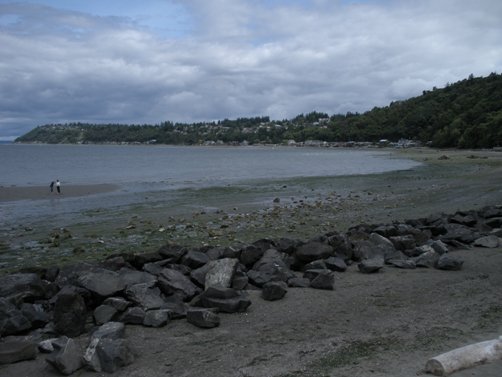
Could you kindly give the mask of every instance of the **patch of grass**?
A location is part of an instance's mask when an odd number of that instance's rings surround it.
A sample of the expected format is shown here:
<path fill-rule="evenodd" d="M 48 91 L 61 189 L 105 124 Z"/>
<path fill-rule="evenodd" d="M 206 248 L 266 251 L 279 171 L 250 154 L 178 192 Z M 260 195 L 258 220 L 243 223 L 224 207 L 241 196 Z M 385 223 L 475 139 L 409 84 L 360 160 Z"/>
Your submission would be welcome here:
<path fill-rule="evenodd" d="M 400 347 L 401 341 L 395 337 L 380 337 L 366 340 L 357 340 L 352 342 L 324 355 L 323 357 L 308 364 L 305 370 L 292 372 L 279 377 L 326 377 L 330 376 L 330 372 L 335 369 L 358 363 L 361 358 L 371 358 L 383 351 L 391 350 Z"/>
<path fill-rule="evenodd" d="M 484 310 L 480 316 L 478 321 L 476 327 L 483 329 L 500 326 L 501 321 L 502 317 L 502 305 L 491 305 L 488 309 Z"/>

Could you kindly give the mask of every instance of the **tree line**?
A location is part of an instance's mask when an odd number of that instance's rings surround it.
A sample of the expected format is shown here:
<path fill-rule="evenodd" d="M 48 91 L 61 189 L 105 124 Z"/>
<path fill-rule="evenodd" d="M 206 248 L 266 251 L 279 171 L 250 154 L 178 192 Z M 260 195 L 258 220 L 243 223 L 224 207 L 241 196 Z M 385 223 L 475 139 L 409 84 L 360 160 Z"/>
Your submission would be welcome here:
<path fill-rule="evenodd" d="M 316 111 L 306 114 L 301 114 L 291 119 L 273 120 L 266 116 L 262 117 L 240 118 L 233 120 L 227 119 L 215 122 L 183 123 L 175 123 L 168 121 L 155 125 L 92 124 L 86 123 L 51 124 L 39 126 L 17 139 L 18 142 L 71 143 L 147 143 L 197 145 L 210 141 L 219 141 L 223 143 L 239 143 L 246 142 L 250 144 L 267 143 L 279 144 L 292 140 L 299 142 L 310 140 L 317 140 L 331 142 L 376 142 L 382 139 L 393 141 L 404 139 L 415 140 L 435 147 L 448 148 L 489 148 L 502 146 L 502 74 L 492 73 L 486 77 L 475 77 L 471 75 L 465 79 L 438 89 L 434 87 L 418 96 L 407 100 L 391 102 L 387 107 L 376 107 L 362 114 L 352 113 L 330 115 Z"/>

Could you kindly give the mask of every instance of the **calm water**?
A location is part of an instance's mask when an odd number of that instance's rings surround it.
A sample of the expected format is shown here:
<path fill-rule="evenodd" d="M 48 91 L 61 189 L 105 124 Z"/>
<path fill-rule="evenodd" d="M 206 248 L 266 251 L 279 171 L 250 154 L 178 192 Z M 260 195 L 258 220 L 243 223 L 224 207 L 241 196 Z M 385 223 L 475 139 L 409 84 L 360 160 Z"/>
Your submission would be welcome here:
<path fill-rule="evenodd" d="M 110 183 L 130 187 L 140 186 L 170 188 L 197 187 L 232 183 L 255 179 L 289 178 L 296 177 L 329 176 L 375 173 L 407 169 L 417 166 L 417 162 L 401 159 L 389 159 L 387 153 L 372 151 L 308 148 L 238 147 L 187 147 L 165 146 L 114 146 L 92 145 L 0 145 L 0 186 L 46 186 L 51 180 L 60 179 L 63 184 L 87 184 Z"/>

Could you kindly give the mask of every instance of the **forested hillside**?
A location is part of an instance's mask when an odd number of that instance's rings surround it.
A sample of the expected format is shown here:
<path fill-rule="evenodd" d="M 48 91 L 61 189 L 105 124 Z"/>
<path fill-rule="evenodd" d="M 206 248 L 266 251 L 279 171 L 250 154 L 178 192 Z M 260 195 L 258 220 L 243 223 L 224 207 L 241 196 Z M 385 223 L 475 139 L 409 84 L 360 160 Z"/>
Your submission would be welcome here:
<path fill-rule="evenodd" d="M 330 142 L 367 141 L 373 142 L 383 139 L 394 141 L 404 138 L 430 144 L 435 147 L 488 148 L 502 146 L 502 75 L 493 73 L 486 77 L 468 78 L 440 89 L 433 88 L 420 96 L 401 101 L 392 102 L 389 106 L 374 109 L 361 114 L 356 113 L 338 114 L 330 116 L 324 113 L 314 112 L 299 115 L 293 119 L 272 121 L 267 117 L 244 118 L 191 124 L 166 122 L 156 125 L 84 124 L 85 123 L 54 124 L 39 126 L 16 140 L 18 142 L 67 143 L 137 143 L 180 144 L 193 145 L 211 142 L 228 143 L 239 143 L 246 142 L 250 144 L 265 143 L 281 144 L 293 140 L 298 143 L 310 140 L 318 140 Z"/>

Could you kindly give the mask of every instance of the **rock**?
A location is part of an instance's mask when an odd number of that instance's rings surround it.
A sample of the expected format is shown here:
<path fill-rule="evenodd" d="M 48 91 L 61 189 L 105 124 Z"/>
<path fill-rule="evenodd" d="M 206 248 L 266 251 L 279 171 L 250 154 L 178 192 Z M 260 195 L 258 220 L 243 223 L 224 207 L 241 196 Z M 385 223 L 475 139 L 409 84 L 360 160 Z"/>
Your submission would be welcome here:
<path fill-rule="evenodd" d="M 127 297 L 130 301 L 146 310 L 156 309 L 160 308 L 164 305 L 164 301 L 161 296 L 161 292 L 159 288 L 153 286 L 154 282 L 150 283 L 142 283 L 133 285 L 128 287 L 125 292 Z"/>
<path fill-rule="evenodd" d="M 431 267 L 429 268 L 435 267 L 438 260 L 440 256 L 435 250 L 431 248 L 432 249 L 428 251 L 419 255 L 419 256 L 414 258 L 417 267 Z"/>
<path fill-rule="evenodd" d="M 7 340 L 0 342 L 0 364 L 7 364 L 14 363 L 19 361 L 30 360 L 35 359 L 37 354 L 37 348 L 36 344 L 26 340 Z"/>
<path fill-rule="evenodd" d="M 447 253 L 449 250 L 448 246 L 443 242 L 439 240 L 434 240 L 429 243 L 429 246 L 440 255 Z"/>
<path fill-rule="evenodd" d="M 33 328 L 39 328 L 45 326 L 50 320 L 50 315 L 46 312 L 41 304 L 37 304 L 23 303 L 21 306 L 20 310 L 24 317 L 30 321 Z"/>
<path fill-rule="evenodd" d="M 315 289 L 334 290 L 335 278 L 335 276 L 333 272 L 329 270 L 320 270 L 322 271 L 316 275 L 310 282 L 310 287 Z"/>
<path fill-rule="evenodd" d="M 333 247 L 327 244 L 319 242 L 309 242 L 305 244 L 298 247 L 294 253 L 295 257 L 301 264 L 305 264 L 311 262 L 315 260 L 328 258 L 333 255 Z"/>
<path fill-rule="evenodd" d="M 0 298 L 0 336 L 12 335 L 22 333 L 32 328 L 32 324 L 28 318 L 10 302 L 4 298 Z"/>
<path fill-rule="evenodd" d="M 239 264 L 238 264 L 232 280 L 231 287 L 237 290 L 241 290 L 245 289 L 248 284 L 249 280 L 249 279 L 246 272 L 244 271 L 245 267 L 243 265 Z"/>
<path fill-rule="evenodd" d="M 294 275 L 282 259 L 281 253 L 274 249 L 269 249 L 264 254 L 254 265 L 252 269 L 248 271 L 247 275 L 251 283 L 261 288 L 266 283 L 272 281 L 286 281 Z"/>
<path fill-rule="evenodd" d="M 502 226 L 502 216 L 500 217 L 494 217 L 489 219 L 485 221 L 485 224 L 492 228 L 501 228 Z"/>
<path fill-rule="evenodd" d="M 156 276 L 147 272 L 143 271 L 132 270 L 127 268 L 123 268 L 118 271 L 121 280 L 126 288 L 127 287 L 137 284 L 141 284 L 143 283 L 150 284 L 155 284 L 157 280 Z"/>
<path fill-rule="evenodd" d="M 279 240 L 275 241 L 274 242 L 276 250 L 288 254 L 292 254 L 294 251 L 301 243 L 300 241 L 287 238 L 280 238 Z"/>
<path fill-rule="evenodd" d="M 262 257 L 265 252 L 266 251 L 253 245 L 250 245 L 245 248 L 241 251 L 240 258 L 240 262 L 248 268 L 252 266 Z"/>
<path fill-rule="evenodd" d="M 102 304 L 111 306 L 117 310 L 117 311 L 122 312 L 126 310 L 131 304 L 132 303 L 128 301 L 121 297 L 109 297 L 102 302 L 104 303 Z"/>
<path fill-rule="evenodd" d="M 31 301 L 44 298 L 45 294 L 44 284 L 38 275 L 34 273 L 16 273 L 14 274 L 0 276 L 0 297 L 10 298 L 18 302 L 22 302 L 27 300 Z"/>
<path fill-rule="evenodd" d="M 170 318 L 169 314 L 171 310 L 163 309 L 158 309 L 156 310 L 150 310 L 146 312 L 145 317 L 143 323 L 144 326 L 151 327 L 156 327 L 156 328 L 164 326 L 169 322 Z"/>
<path fill-rule="evenodd" d="M 358 268 L 360 272 L 365 273 L 373 273 L 377 272 L 382 268 L 384 267 L 384 260 L 383 258 L 375 257 L 376 258 L 362 260 L 358 265 Z"/>
<path fill-rule="evenodd" d="M 101 339 L 93 339 L 87 348 L 84 359 L 89 369 L 98 372 L 102 372 L 113 373 L 122 367 L 132 364 L 134 362 L 135 356 L 126 339 L 113 339 L 103 338 Z"/>
<path fill-rule="evenodd" d="M 333 271 L 340 272 L 345 272 L 347 269 L 347 265 L 343 259 L 339 257 L 330 257 L 324 260 L 324 261 L 327 268 Z"/>
<path fill-rule="evenodd" d="M 177 245 L 168 244 L 163 246 L 157 251 L 164 259 L 168 259 L 170 263 L 178 263 L 184 255 L 184 254 L 188 252 L 188 250 L 184 247 Z"/>
<path fill-rule="evenodd" d="M 251 305 L 251 302 L 246 294 L 243 293 L 231 288 L 210 287 L 201 294 L 198 298 L 196 306 L 201 306 L 207 308 L 217 308 L 221 311 L 226 313 L 243 312 Z"/>
<path fill-rule="evenodd" d="M 328 269 L 324 260 L 320 259 L 321 260 L 316 260 L 308 263 L 303 266 L 302 269 L 304 271 L 311 269 Z M 331 257 L 329 258 L 333 258 L 335 257 Z"/>
<path fill-rule="evenodd" d="M 190 273 L 190 279 L 197 285 L 202 288 L 206 287 L 205 286 L 206 275 L 207 273 L 211 267 L 209 262 L 201 267 L 193 270 Z"/>
<path fill-rule="evenodd" d="M 272 281 L 274 282 L 269 282 L 264 285 L 262 291 L 261 295 L 263 299 L 269 301 L 273 301 L 281 299 L 286 295 L 287 291 L 287 283 L 280 281 Z"/>
<path fill-rule="evenodd" d="M 209 258 L 206 254 L 199 251 L 191 250 L 190 249 L 182 258 L 182 264 L 183 264 L 193 269 L 199 268 L 209 262 Z"/>
<path fill-rule="evenodd" d="M 51 353 L 55 350 L 54 349 L 53 343 L 58 339 L 56 338 L 51 338 L 49 339 L 43 340 L 38 343 L 38 350 L 43 353 Z"/>
<path fill-rule="evenodd" d="M 59 334 L 71 337 L 76 337 L 84 332 L 87 316 L 87 309 L 84 300 L 80 294 L 70 287 L 65 287 L 57 294 L 56 298 L 53 318 L 55 331 Z"/>
<path fill-rule="evenodd" d="M 78 279 L 79 285 L 97 295 L 103 297 L 107 297 L 115 295 L 120 292 L 123 291 L 126 286 L 118 272 L 102 269 L 94 271 L 82 273 Z"/>
<path fill-rule="evenodd" d="M 205 289 L 212 287 L 220 287 L 227 288 L 231 287 L 235 272 L 239 263 L 238 259 L 232 258 L 225 258 L 212 261 L 208 263 L 208 270 L 205 276 Z"/>
<path fill-rule="evenodd" d="M 94 320 L 97 325 L 101 325 L 108 322 L 112 320 L 112 318 L 119 312 L 113 306 L 105 305 L 100 305 L 94 310 L 93 314 Z"/>
<path fill-rule="evenodd" d="M 388 264 L 398 268 L 405 269 L 414 269 L 416 268 L 416 264 L 413 260 L 407 259 L 399 259 L 397 260 L 390 260 L 387 262 Z"/>
<path fill-rule="evenodd" d="M 73 373 L 82 367 L 83 367 L 82 351 L 78 345 L 74 340 L 70 338 L 66 338 L 66 342 L 62 345 L 58 345 L 57 343 L 54 343 L 55 351 L 46 358 L 46 361 L 61 373 L 65 375 L 69 375 Z"/>
<path fill-rule="evenodd" d="M 117 339 L 124 338 L 125 334 L 125 327 L 124 323 L 120 322 L 107 322 L 96 329 L 91 335 L 91 339 L 96 338 L 100 339 L 102 338 Z"/>
<path fill-rule="evenodd" d="M 416 247 L 416 241 L 414 236 L 410 235 L 401 235 L 403 236 L 398 236 L 390 237 L 390 240 L 393 244 L 396 249 L 402 251 L 409 249 L 412 249 Z"/>
<path fill-rule="evenodd" d="M 287 281 L 289 287 L 300 288 L 306 288 L 310 287 L 310 280 L 307 278 L 299 277 L 296 277 L 288 279 L 288 283 Z"/>
<path fill-rule="evenodd" d="M 439 257 L 439 258 L 436 265 L 436 268 L 442 270 L 447 270 L 454 271 L 461 270 L 464 261 L 459 258 L 452 256 L 448 254 L 444 254 Z"/>
<path fill-rule="evenodd" d="M 192 324 L 198 327 L 203 328 L 212 328 L 216 327 L 220 325 L 220 319 L 218 315 L 214 311 L 210 309 L 190 308 L 187 312 L 187 321 Z"/>
<path fill-rule="evenodd" d="M 162 270 L 160 276 L 159 274 L 158 284 L 162 292 L 168 296 L 175 295 L 184 301 L 190 300 L 201 291 L 195 284 L 190 281 L 190 279 L 178 271 L 171 269 L 166 268 Z"/>
<path fill-rule="evenodd" d="M 446 243 L 451 243 L 451 241 L 458 241 L 467 244 L 474 242 L 479 236 L 479 232 L 474 228 L 470 228 L 464 225 L 454 223 L 450 223 L 445 225 L 445 229 L 448 231 L 439 238 Z"/>
<path fill-rule="evenodd" d="M 121 315 L 120 320 L 122 322 L 126 324 L 142 325 L 144 321 L 146 313 L 145 312 L 142 308 L 138 307 L 130 307 Z"/>
<path fill-rule="evenodd" d="M 481 237 L 475 240 L 473 244 L 475 246 L 489 248 L 494 248 L 498 247 L 501 243 L 500 238 L 494 235 L 489 235 L 487 236 Z"/>
<path fill-rule="evenodd" d="M 470 215 L 465 215 L 458 213 L 449 218 L 449 222 L 464 225 L 469 227 L 473 227 L 477 222 L 476 218 Z"/>

